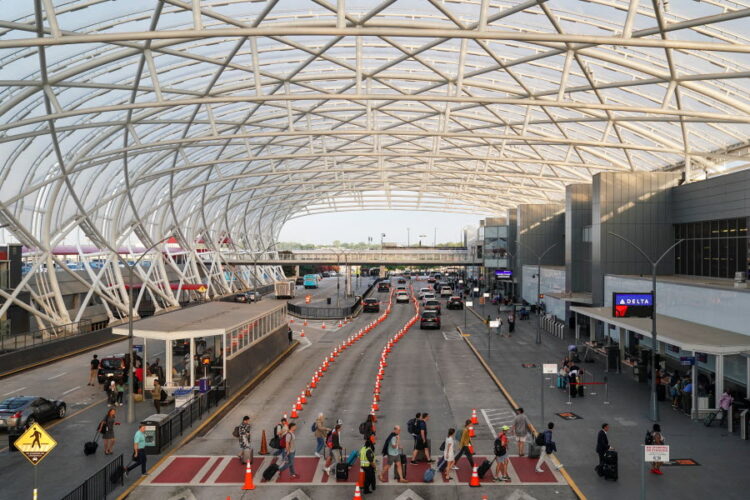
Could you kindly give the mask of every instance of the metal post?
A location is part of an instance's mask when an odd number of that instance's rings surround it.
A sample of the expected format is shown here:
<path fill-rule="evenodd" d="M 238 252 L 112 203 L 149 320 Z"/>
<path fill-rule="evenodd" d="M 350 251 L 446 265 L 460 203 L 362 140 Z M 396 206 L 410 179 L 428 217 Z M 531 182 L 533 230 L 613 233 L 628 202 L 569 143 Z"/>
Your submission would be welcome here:
<path fill-rule="evenodd" d="M 740 436 L 742 440 L 748 440 L 747 425 L 747 419 L 748 409 L 743 409 L 740 414 L 740 426 L 741 424 L 740 432 Z"/>
<path fill-rule="evenodd" d="M 540 409 L 541 407 L 540 414 L 540 429 L 544 429 L 544 420 L 545 422 L 544 413 L 544 373 L 543 362 L 540 365 L 541 382 L 540 387 L 540 400 L 541 404 Z"/>
<path fill-rule="evenodd" d="M 490 332 L 489 319 L 487 322 L 487 328 L 488 348 L 488 356 L 492 355 L 491 354 L 491 336 Z"/>
<path fill-rule="evenodd" d="M 134 319 L 133 315 L 134 311 L 133 304 L 133 287 L 134 275 L 133 268 L 137 263 L 128 266 L 129 276 L 129 293 L 128 316 L 128 354 L 130 363 L 127 375 L 128 379 L 128 403 L 127 420 L 129 424 L 135 422 L 134 401 L 134 393 L 133 371 L 134 367 L 133 344 L 133 323 Z"/>
<path fill-rule="evenodd" d="M 541 301 L 540 297 L 541 293 L 541 257 L 538 258 L 537 281 L 537 295 L 536 299 L 537 307 L 537 313 L 538 317 L 535 344 L 541 344 L 541 322 L 542 318 L 541 313 Z"/>
<path fill-rule="evenodd" d="M 645 468 L 646 464 L 645 459 L 645 445 L 641 443 L 641 457 L 642 461 L 641 468 L 641 500 L 646 500 L 646 491 L 645 472 Z"/>
<path fill-rule="evenodd" d="M 728 410 L 727 411 L 727 429 L 729 434 L 731 434 L 734 432 L 733 415 L 733 405 L 730 405 Z"/>
<path fill-rule="evenodd" d="M 610 404 L 608 397 L 608 380 L 607 376 L 604 376 L 605 393 L 605 397 L 604 404 L 606 405 Z"/>
<path fill-rule="evenodd" d="M 468 329 L 467 328 L 467 308 L 465 304 L 464 303 L 464 308 L 463 306 L 464 312 L 464 330 Z"/>

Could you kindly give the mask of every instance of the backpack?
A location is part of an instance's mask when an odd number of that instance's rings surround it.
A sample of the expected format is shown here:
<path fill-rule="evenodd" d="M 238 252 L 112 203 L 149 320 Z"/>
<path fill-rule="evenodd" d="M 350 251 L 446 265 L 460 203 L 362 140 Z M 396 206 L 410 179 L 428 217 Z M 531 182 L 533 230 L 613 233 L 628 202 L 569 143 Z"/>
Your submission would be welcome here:
<path fill-rule="evenodd" d="M 505 455 L 506 453 L 506 447 L 502 445 L 502 442 L 500 438 L 496 438 L 494 442 L 494 454 L 499 457 Z"/>
<path fill-rule="evenodd" d="M 391 440 L 395 435 L 396 434 L 392 433 L 390 434 L 389 434 L 384 443 L 382 450 L 382 455 L 384 456 L 388 455 L 388 450 Z"/>
<path fill-rule="evenodd" d="M 538 433 L 535 439 L 535 444 L 538 446 L 545 446 L 545 437 L 543 433 Z"/>
<path fill-rule="evenodd" d="M 232 432 L 232 436 L 236 438 L 239 438 L 240 436 L 239 430 L 239 426 L 235 426 Z"/>
<path fill-rule="evenodd" d="M 160 401 L 163 402 L 167 400 L 168 396 L 165 390 L 163 389 L 161 389 L 160 396 Z"/>
<path fill-rule="evenodd" d="M 407 423 L 407 431 L 411 434 L 417 434 L 416 419 L 417 418 L 411 418 Z"/>
<path fill-rule="evenodd" d="M 279 438 L 279 448 L 281 449 L 286 448 L 286 434 L 285 434 Z"/>
<path fill-rule="evenodd" d="M 366 433 L 366 422 L 363 422 L 359 424 L 359 433 L 363 435 Z"/>
<path fill-rule="evenodd" d="M 646 434 L 645 439 L 644 441 L 645 445 L 653 445 L 654 441 L 654 439 L 653 434 L 649 431 L 647 431 Z"/>
<path fill-rule="evenodd" d="M 313 432 L 316 432 L 317 430 L 317 423 L 315 422 L 314 421 L 311 427 L 311 431 Z"/>
<path fill-rule="evenodd" d="M 326 446 L 330 449 L 334 448 L 333 447 L 333 431 L 329 431 L 326 437 Z"/>

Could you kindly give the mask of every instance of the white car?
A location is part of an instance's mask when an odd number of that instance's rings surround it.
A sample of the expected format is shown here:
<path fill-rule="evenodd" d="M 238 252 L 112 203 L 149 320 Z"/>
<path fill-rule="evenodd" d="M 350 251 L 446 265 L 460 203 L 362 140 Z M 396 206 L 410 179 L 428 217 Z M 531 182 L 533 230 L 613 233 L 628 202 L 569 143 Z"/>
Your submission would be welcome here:
<path fill-rule="evenodd" d="M 406 291 L 401 291 L 396 294 L 396 302 L 399 303 L 408 303 L 409 301 L 409 295 Z"/>
<path fill-rule="evenodd" d="M 422 305 L 424 305 L 427 301 L 431 300 L 435 300 L 436 297 L 435 297 L 434 293 L 424 293 L 422 297 Z"/>
<path fill-rule="evenodd" d="M 418 297 L 420 300 L 423 299 L 424 295 L 432 293 L 432 290 L 429 288 L 422 288 L 419 290 Z"/>
<path fill-rule="evenodd" d="M 443 297 L 449 297 L 454 294 L 453 293 L 452 289 L 449 287 L 443 287 L 440 292 L 440 296 Z"/>

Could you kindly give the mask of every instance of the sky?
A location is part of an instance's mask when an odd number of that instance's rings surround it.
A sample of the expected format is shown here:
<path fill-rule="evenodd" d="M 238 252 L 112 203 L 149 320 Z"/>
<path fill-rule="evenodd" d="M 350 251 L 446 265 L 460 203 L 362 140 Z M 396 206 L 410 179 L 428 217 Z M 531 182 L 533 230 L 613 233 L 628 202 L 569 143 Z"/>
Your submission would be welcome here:
<path fill-rule="evenodd" d="M 386 234 L 384 241 L 406 245 L 409 237 L 409 243 L 418 243 L 420 234 L 425 236 L 421 238 L 423 245 L 432 245 L 437 227 L 437 243 L 456 242 L 461 241 L 462 229 L 466 226 L 477 226 L 485 216 L 480 214 L 474 215 L 431 212 L 403 211 L 393 210 L 389 211 L 365 211 L 332 213 L 307 216 L 291 220 L 281 230 L 278 241 L 321 244 L 330 244 L 335 240 L 348 243 L 368 242 L 368 237 L 372 237 L 373 244 L 379 244 L 382 232 Z"/>

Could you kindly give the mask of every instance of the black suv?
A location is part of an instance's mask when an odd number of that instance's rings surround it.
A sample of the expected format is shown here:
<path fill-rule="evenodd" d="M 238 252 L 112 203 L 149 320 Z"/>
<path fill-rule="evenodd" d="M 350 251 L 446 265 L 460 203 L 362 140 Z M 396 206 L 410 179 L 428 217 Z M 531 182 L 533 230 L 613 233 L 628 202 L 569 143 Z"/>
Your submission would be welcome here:
<path fill-rule="evenodd" d="M 448 300 L 446 305 L 447 309 L 458 309 L 460 310 L 464 308 L 464 304 L 462 298 L 458 296 L 451 296 Z"/>
<path fill-rule="evenodd" d="M 295 281 L 295 285 L 304 285 L 304 278 L 300 276 L 301 277 L 297 277 Z"/>
<path fill-rule="evenodd" d="M 385 282 L 380 282 L 378 285 L 377 291 L 380 292 L 388 292 L 390 289 L 390 285 L 388 282 L 384 281 Z"/>
<path fill-rule="evenodd" d="M 372 298 L 368 298 L 363 300 L 363 312 L 379 312 L 380 308 L 380 303 L 378 299 Z"/>
<path fill-rule="evenodd" d="M 99 383 L 103 383 L 108 380 L 113 379 L 116 381 L 126 381 L 127 368 L 129 364 L 129 357 L 125 354 L 115 354 L 110 356 L 105 357 L 100 360 L 98 375 L 98 379 Z"/>
<path fill-rule="evenodd" d="M 431 328 L 441 328 L 441 320 L 439 314 L 435 311 L 429 310 L 423 312 L 420 319 L 420 329 Z"/>

